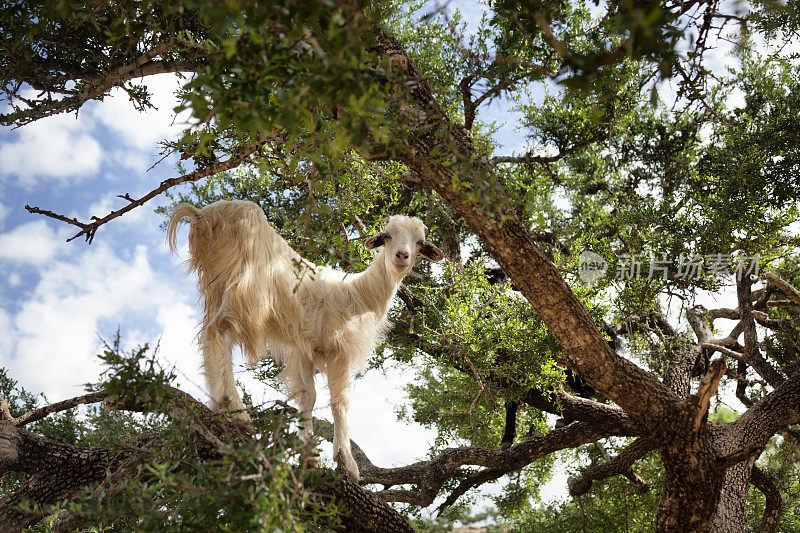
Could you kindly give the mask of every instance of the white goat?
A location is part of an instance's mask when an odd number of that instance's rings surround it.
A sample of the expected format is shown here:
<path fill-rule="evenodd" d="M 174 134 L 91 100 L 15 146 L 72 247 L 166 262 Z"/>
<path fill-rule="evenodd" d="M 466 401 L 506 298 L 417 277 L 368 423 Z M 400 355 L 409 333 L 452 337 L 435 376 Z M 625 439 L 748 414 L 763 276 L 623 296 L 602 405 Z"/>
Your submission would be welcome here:
<path fill-rule="evenodd" d="M 419 218 L 397 215 L 390 218 L 385 230 L 367 239 L 364 244 L 368 250 L 383 246 L 366 271 L 353 275 L 315 265 L 303 259 L 269 224 L 261 208 L 250 201 L 220 201 L 199 209 L 187 204 L 178 204 L 171 212 L 167 235 L 170 248 L 175 252 L 177 227 L 182 219 L 190 218 L 189 247 L 189 268 L 198 273 L 200 291 L 204 301 L 204 316 L 199 339 L 202 349 L 204 370 L 214 410 L 235 410 L 234 417 L 243 422 L 249 419 L 234 383 L 231 350 L 238 343 L 252 364 L 269 353 L 285 366 L 280 376 L 288 385 L 290 397 L 298 401 L 303 418 L 301 434 L 308 438 L 312 432 L 312 411 L 316 398 L 314 375 L 317 370 L 326 372 L 334 422 L 333 458 L 356 480 L 360 478 L 358 468 L 352 456 L 346 418 L 350 368 L 361 369 L 387 328 L 387 311 L 401 281 L 414 266 L 418 255 L 437 262 L 443 258 L 442 251 L 426 240 L 427 229 Z"/>

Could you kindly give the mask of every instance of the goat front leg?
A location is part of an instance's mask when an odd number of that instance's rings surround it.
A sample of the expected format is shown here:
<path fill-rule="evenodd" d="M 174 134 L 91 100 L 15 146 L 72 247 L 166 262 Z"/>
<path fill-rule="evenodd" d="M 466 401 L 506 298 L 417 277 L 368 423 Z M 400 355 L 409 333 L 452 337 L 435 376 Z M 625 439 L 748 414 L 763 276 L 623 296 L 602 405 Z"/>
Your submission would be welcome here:
<path fill-rule="evenodd" d="M 203 372 L 205 376 L 211 401 L 211 409 L 217 412 L 231 411 L 235 422 L 245 427 L 252 427 L 251 419 L 237 391 L 233 373 L 232 352 L 234 341 L 229 333 L 220 331 L 216 326 L 207 326 L 202 333 Z"/>
<path fill-rule="evenodd" d="M 343 468 L 354 482 L 360 481 L 360 474 L 358 466 L 352 455 L 347 420 L 347 412 L 349 408 L 348 390 L 349 386 L 349 369 L 347 365 L 328 364 L 327 371 L 328 384 L 331 398 L 331 407 L 334 423 L 333 456 L 339 467 Z"/>

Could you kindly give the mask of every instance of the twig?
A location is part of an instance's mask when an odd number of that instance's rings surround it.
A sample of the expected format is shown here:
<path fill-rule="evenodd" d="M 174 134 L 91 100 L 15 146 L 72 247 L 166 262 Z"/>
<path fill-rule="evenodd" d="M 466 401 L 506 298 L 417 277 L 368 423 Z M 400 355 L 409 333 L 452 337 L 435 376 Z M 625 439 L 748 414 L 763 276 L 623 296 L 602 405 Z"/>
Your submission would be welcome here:
<path fill-rule="evenodd" d="M 127 194 L 119 197 L 126 199 L 129 203 L 123 207 L 110 213 L 102 218 L 91 216 L 92 222 L 82 222 L 74 218 L 69 218 L 60 214 L 27 205 L 24 208 L 31 213 L 44 215 L 67 223 L 82 229 L 78 233 L 67 239 L 68 242 L 85 235 L 85 241 L 91 244 L 97 229 L 101 226 L 143 204 L 165 191 L 182 183 L 198 181 L 203 178 L 237 167 L 267 141 L 262 139 L 256 142 L 245 145 L 239 152 L 232 155 L 225 161 L 215 160 L 212 164 L 183 175 L 165 180 L 156 188 L 138 199 L 133 199 Z"/>

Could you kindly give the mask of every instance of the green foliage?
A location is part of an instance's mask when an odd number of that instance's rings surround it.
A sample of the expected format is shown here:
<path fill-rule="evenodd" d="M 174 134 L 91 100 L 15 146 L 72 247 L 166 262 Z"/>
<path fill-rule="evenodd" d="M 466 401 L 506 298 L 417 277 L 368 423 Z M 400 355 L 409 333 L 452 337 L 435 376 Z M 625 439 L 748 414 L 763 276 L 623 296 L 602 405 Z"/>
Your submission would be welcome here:
<path fill-rule="evenodd" d="M 653 528 L 652 520 L 655 513 L 662 473 L 658 454 L 654 452 L 636 463 L 635 472 L 650 484 L 650 491 L 642 493 L 626 479 L 620 476 L 594 482 L 589 493 L 563 501 L 556 501 L 537 508 L 519 508 L 519 517 L 513 531 L 524 532 L 542 531 L 571 533 L 577 531 L 620 532 L 650 532 Z M 589 445 L 581 448 L 578 454 L 579 464 L 603 462 L 604 460 L 593 446 Z M 608 446 L 608 451 L 613 457 L 616 446 Z"/>
<path fill-rule="evenodd" d="M 411 410 L 401 410 L 403 416 L 421 423 L 438 429 L 440 442 L 448 442 L 451 438 L 464 439 L 473 445 L 496 446 L 500 439 L 503 426 L 502 399 L 523 393 L 531 388 L 546 389 L 561 380 L 561 373 L 554 368 L 552 356 L 559 351 L 555 340 L 524 300 L 505 285 L 490 285 L 484 273 L 483 263 L 475 262 L 462 272 L 451 270 L 446 275 L 452 283 L 428 292 L 426 297 L 437 303 L 427 308 L 424 316 L 416 326 L 419 333 L 419 343 L 411 349 L 421 351 L 411 355 L 420 373 L 419 379 L 407 387 L 411 403 Z M 540 413 L 530 411 L 520 416 L 520 426 L 539 426 L 544 423 Z M 403 357 L 402 347 L 397 347 L 398 357 Z"/>

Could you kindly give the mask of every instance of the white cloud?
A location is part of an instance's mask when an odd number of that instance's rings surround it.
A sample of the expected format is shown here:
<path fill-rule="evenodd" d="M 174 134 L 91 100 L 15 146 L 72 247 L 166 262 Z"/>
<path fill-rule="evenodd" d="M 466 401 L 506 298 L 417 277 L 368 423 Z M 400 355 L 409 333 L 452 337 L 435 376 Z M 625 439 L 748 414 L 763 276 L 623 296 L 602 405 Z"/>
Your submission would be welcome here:
<path fill-rule="evenodd" d="M 41 266 L 50 261 L 61 251 L 66 249 L 65 241 L 67 233 L 65 226 L 55 230 L 45 220 L 37 220 L 20 225 L 5 233 L 0 234 L 0 260 Z"/>
<path fill-rule="evenodd" d="M 84 249 L 77 260 L 55 262 L 42 269 L 40 280 L 8 324 L 0 324 L 0 330 L 11 332 L 14 339 L 13 356 L 2 364 L 11 368 L 11 374 L 31 390 L 47 392 L 50 398 L 56 399 L 80 393 L 80 384 L 98 380 L 100 365 L 96 356 L 100 346 L 97 334 L 111 334 L 103 327 L 111 324 L 134 328 L 138 326 L 156 327 L 151 316 L 166 306 L 176 306 L 181 299 L 152 269 L 146 249 L 140 245 L 131 253 L 116 254 L 109 246 L 97 245 Z"/>
<path fill-rule="evenodd" d="M 105 162 L 115 167 L 143 171 L 158 159 L 158 140 L 175 139 L 185 126 L 188 113 L 175 118 L 173 109 L 179 102 L 175 95 L 182 82 L 174 75 L 160 75 L 147 78 L 145 83 L 152 95 L 151 101 L 157 107 L 144 113 L 137 112 L 124 90 L 115 89 L 101 102 L 88 102 L 77 117 L 73 114 L 63 114 L 39 120 L 16 130 L 7 136 L 10 140 L 0 144 L 0 181 L 12 181 L 29 191 L 46 181 L 55 181 L 72 185 L 96 177 Z M 107 128 L 114 134 L 112 139 L 99 126 Z M 119 174 L 107 174 L 115 178 Z"/>
<path fill-rule="evenodd" d="M 1 230 L 4 226 L 5 220 L 7 217 L 10 210 L 9 208 L 1 203 L 0 204 L 0 228 Z"/>
<path fill-rule="evenodd" d="M 184 302 L 176 302 L 159 307 L 156 319 L 160 329 L 163 333 L 159 340 L 159 360 L 165 366 L 174 366 L 178 376 L 176 385 L 186 392 L 201 400 L 205 398 L 205 387 L 200 373 L 201 357 L 194 340 L 197 334 L 200 315 L 193 307 Z M 191 293 L 182 295 L 188 299 Z"/>
<path fill-rule="evenodd" d="M 101 105 L 94 105 L 87 111 L 92 118 L 115 132 L 126 145 L 151 153 L 155 153 L 156 143 L 161 140 L 174 138 L 184 127 L 185 117 L 174 118 L 173 108 L 179 103 L 174 92 L 183 84 L 177 76 L 169 74 L 148 77 L 144 82 L 152 96 L 151 102 L 157 109 L 149 109 L 146 114 L 138 112 L 131 103 L 126 93 L 120 89 L 112 89 L 110 97 L 105 99 Z M 142 83 L 142 80 L 134 80 L 135 83 Z"/>
<path fill-rule="evenodd" d="M 0 309 L 0 332 L 3 332 L 0 335 L 0 354 L 7 354 L 11 353 L 15 340 L 13 333 L 11 318 L 8 312 L 1 308 Z M 0 366 L 2 366 L 2 357 L 0 357 Z"/>
<path fill-rule="evenodd" d="M 0 145 L 0 179 L 17 176 L 17 184 L 29 190 L 45 180 L 58 180 L 69 183 L 76 183 L 93 176 L 99 169 L 103 155 L 100 145 L 90 134 L 91 120 L 87 117 L 66 114 L 44 119 L 16 130 L 16 139 Z"/>

